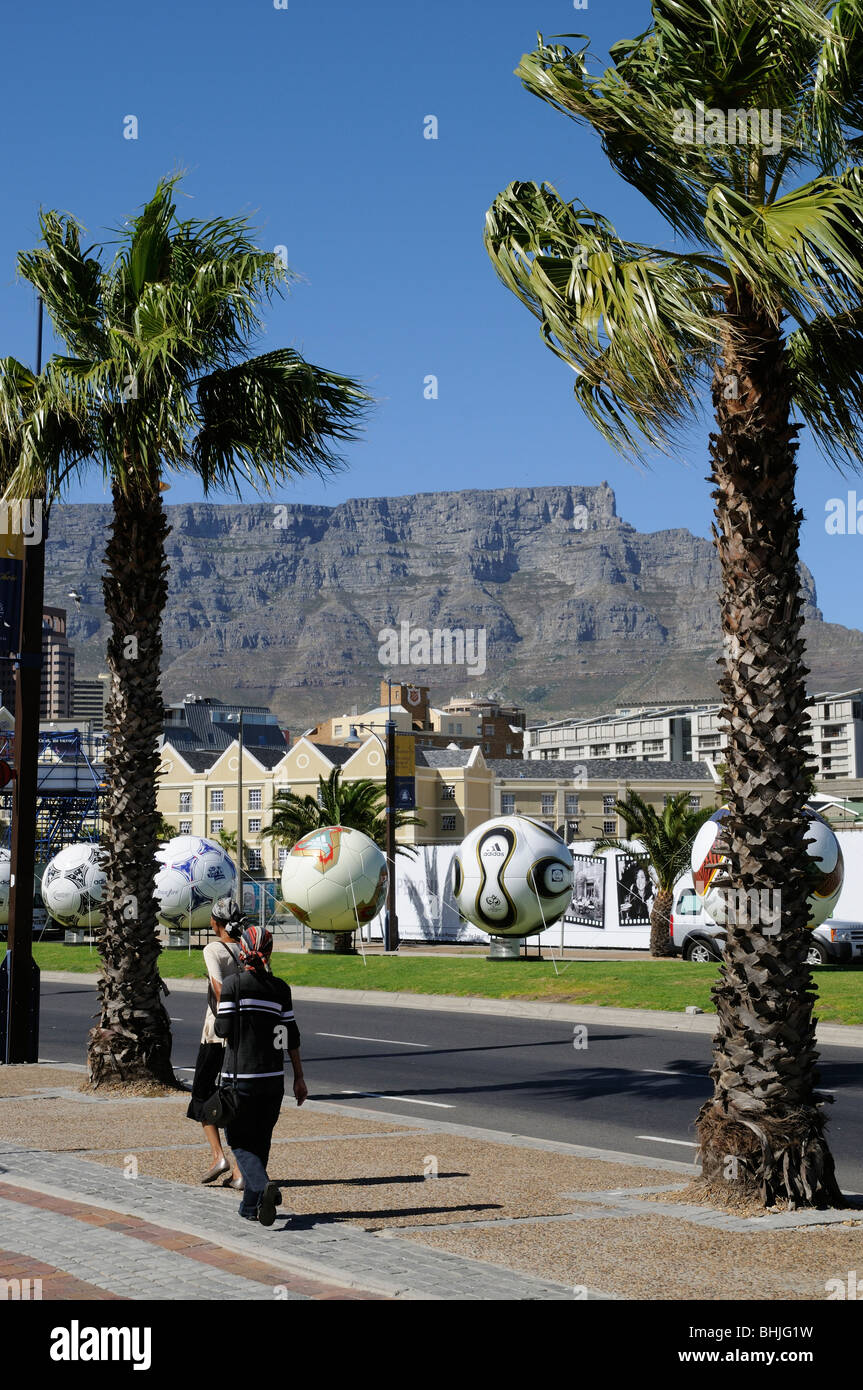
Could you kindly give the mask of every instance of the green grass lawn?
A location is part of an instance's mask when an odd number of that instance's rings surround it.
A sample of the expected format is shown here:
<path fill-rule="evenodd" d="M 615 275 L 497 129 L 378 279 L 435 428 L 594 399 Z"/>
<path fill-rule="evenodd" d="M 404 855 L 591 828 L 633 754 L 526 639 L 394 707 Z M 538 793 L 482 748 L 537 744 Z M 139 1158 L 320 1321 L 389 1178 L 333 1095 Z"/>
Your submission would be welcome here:
<path fill-rule="evenodd" d="M 716 966 L 662 961 L 575 961 L 559 966 L 557 976 L 551 960 L 498 962 L 462 957 L 422 958 L 369 956 L 365 965 L 361 958 L 279 953 L 272 958 L 276 973 L 296 985 L 528 1000 L 680 1011 L 693 1004 L 713 1013 L 710 989 L 716 974 Z M 822 1020 L 863 1025 L 863 974 L 855 968 L 823 967 L 812 972 L 818 992 L 817 1017 Z M 33 947 L 40 969 L 85 972 L 98 970 L 98 954 L 87 947 L 45 943 Z M 205 977 L 202 951 L 165 950 L 160 959 L 161 973 L 166 980 Z"/>

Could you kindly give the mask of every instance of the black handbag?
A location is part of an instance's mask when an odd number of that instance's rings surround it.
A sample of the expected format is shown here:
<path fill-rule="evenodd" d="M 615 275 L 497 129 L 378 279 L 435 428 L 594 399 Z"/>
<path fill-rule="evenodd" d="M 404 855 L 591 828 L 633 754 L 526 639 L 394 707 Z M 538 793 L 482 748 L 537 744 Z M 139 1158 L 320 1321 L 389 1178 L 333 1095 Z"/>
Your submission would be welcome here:
<path fill-rule="evenodd" d="M 237 1085 L 237 1076 L 240 1018 L 239 1009 L 239 981 L 238 984 L 238 1004 L 233 1041 L 235 1056 L 235 1065 L 232 1085 L 225 1085 L 221 1072 L 216 1090 L 203 1105 L 204 1122 L 219 1128 L 224 1128 L 233 1122 L 239 1110 L 242 1098 Z"/>

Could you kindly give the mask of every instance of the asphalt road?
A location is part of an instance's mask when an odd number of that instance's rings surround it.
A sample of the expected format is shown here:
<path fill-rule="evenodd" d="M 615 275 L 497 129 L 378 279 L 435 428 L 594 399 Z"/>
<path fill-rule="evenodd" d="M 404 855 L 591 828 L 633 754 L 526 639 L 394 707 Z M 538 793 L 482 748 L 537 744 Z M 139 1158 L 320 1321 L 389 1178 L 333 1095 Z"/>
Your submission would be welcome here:
<path fill-rule="evenodd" d="M 711 1095 L 709 1036 L 611 1026 L 589 1028 L 586 1049 L 573 1047 L 573 1026 L 559 1022 L 383 1007 L 297 1001 L 305 1074 L 312 1099 L 358 1104 L 391 1114 L 446 1121 L 659 1158 L 690 1161 L 696 1146 L 693 1125 L 700 1104 Z M 835 1094 L 828 1109 L 830 1142 L 843 1189 L 863 1194 L 863 1051 L 827 1046 L 821 1053 L 820 1087 Z M 40 1053 L 42 1060 L 84 1062 L 86 1034 L 96 1009 L 96 989 L 70 982 L 42 986 Z M 173 987 L 168 1002 L 174 1037 L 174 1064 L 190 1080 L 205 1011 L 205 996 Z"/>

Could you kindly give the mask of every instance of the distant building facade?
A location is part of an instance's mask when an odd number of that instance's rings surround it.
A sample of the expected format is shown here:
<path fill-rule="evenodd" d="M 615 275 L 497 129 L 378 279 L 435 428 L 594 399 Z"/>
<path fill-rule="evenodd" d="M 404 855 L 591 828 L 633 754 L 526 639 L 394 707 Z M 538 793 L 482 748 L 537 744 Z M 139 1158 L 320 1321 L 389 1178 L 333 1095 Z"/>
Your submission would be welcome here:
<path fill-rule="evenodd" d="M 105 706 L 107 697 L 108 683 L 108 675 L 100 675 L 96 678 L 74 678 L 73 685 L 72 718 L 82 724 L 91 726 L 94 731 L 103 730 L 105 721 Z"/>
<path fill-rule="evenodd" d="M 526 756 L 531 760 L 602 757 L 650 761 L 691 759 L 715 765 L 724 761 L 728 744 L 719 704 L 618 708 L 615 713 L 586 719 L 565 719 L 529 726 L 526 737 Z M 806 712 L 810 728 L 804 740 L 810 750 L 809 762 L 819 783 L 863 778 L 863 689 L 841 692 L 824 692 L 810 696 Z"/>
<path fill-rule="evenodd" d="M 237 738 L 240 714 L 242 718 L 244 744 L 248 747 L 274 749 L 282 753 L 286 748 L 286 741 L 278 719 L 267 707 L 255 706 L 227 705 L 219 699 L 188 694 L 182 701 L 166 705 L 163 729 L 163 741 L 170 741 L 178 751 L 220 750 L 226 748 Z"/>
<path fill-rule="evenodd" d="M 43 629 L 40 718 L 48 720 L 66 720 L 72 718 L 73 709 L 74 666 L 75 662 L 74 651 L 66 636 L 66 609 L 45 607 L 43 611 Z"/>
<path fill-rule="evenodd" d="M 526 716 L 523 710 L 515 706 L 505 706 L 494 700 L 474 696 L 461 700 L 452 700 L 440 709 L 430 705 L 430 687 L 394 682 L 390 690 L 385 680 L 380 685 L 380 704 L 374 708 L 331 717 L 319 724 L 306 735 L 311 741 L 327 745 L 362 741 L 369 727 L 381 735 L 390 714 L 399 731 L 415 733 L 417 747 L 442 749 L 455 745 L 462 749 L 480 748 L 486 757 L 517 758 L 522 756 Z"/>

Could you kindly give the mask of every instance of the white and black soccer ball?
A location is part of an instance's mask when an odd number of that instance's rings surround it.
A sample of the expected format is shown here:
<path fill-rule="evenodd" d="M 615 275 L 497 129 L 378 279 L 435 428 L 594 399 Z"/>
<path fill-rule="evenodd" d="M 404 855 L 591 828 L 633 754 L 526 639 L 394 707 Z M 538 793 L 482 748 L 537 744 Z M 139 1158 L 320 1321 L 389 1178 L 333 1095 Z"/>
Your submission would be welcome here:
<path fill-rule="evenodd" d="M 470 833 L 462 842 L 453 860 L 453 895 L 461 916 L 492 936 L 525 937 L 541 931 L 558 921 L 571 902 L 573 883 L 573 856 L 562 839 L 542 823 L 525 816 L 515 815 L 490 819 Z"/>
<path fill-rule="evenodd" d="M 736 896 L 732 893 L 726 880 L 728 865 L 728 843 L 725 823 L 729 814 L 728 807 L 720 807 L 700 828 L 693 842 L 691 853 L 691 866 L 695 892 L 702 901 L 706 912 L 717 923 L 724 926 L 736 910 Z M 814 862 L 817 874 L 813 889 L 807 901 L 809 910 L 809 927 L 816 927 L 833 914 L 840 896 L 844 880 L 844 861 L 840 845 L 834 831 L 822 817 L 807 809 L 803 812 L 809 823 L 806 839 L 807 854 Z"/>
<path fill-rule="evenodd" d="M 158 903 L 158 918 L 163 925 L 176 929 L 199 928 L 209 925 L 212 905 L 219 898 L 233 893 L 236 882 L 236 868 L 232 859 L 218 843 L 196 836 L 180 834 L 161 846 L 156 855 L 155 893 Z"/>
<path fill-rule="evenodd" d="M 101 864 L 102 852 L 98 842 L 84 842 L 68 846 L 57 853 L 46 865 L 41 882 L 41 894 L 47 913 L 61 925 L 68 928 L 97 927 L 102 924 L 102 896 L 107 874 Z M 7 916 L 8 912 L 8 892 L 7 888 Z"/>
<path fill-rule="evenodd" d="M 374 919 L 380 911 L 386 895 L 388 874 L 385 856 L 377 845 L 361 831 L 341 826 L 332 826 L 313 831 L 298 841 L 287 856 L 282 871 L 282 898 L 295 917 L 316 932 L 352 931 Z"/>

